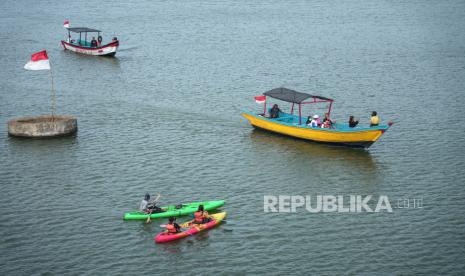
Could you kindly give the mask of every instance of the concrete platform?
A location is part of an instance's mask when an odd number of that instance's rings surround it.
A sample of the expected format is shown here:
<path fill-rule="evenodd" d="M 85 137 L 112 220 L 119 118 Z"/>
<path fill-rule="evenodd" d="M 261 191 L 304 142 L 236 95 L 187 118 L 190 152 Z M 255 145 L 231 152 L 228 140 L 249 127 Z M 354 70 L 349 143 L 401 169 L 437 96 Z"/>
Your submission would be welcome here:
<path fill-rule="evenodd" d="M 12 136 L 27 137 L 53 137 L 71 135 L 77 131 L 77 120 L 75 117 L 67 115 L 56 115 L 52 117 L 51 115 L 45 115 L 41 116 L 36 116 L 16 118 L 8 121 L 8 134 Z"/>

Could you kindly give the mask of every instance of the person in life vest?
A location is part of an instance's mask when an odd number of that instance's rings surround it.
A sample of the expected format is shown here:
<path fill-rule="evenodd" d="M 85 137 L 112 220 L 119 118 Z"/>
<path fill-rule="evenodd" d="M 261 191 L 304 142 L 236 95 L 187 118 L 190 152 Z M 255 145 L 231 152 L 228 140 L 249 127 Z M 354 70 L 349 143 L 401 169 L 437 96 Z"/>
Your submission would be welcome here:
<path fill-rule="evenodd" d="M 373 111 L 371 117 L 370 123 L 370 127 L 377 126 L 379 125 L 379 118 L 376 111 Z"/>
<path fill-rule="evenodd" d="M 199 205 L 198 209 L 194 214 L 194 219 L 193 223 L 196 224 L 203 224 L 208 222 L 212 220 L 211 219 L 209 216 L 207 211 L 204 211 L 204 207 L 203 205 Z"/>
<path fill-rule="evenodd" d="M 181 227 L 175 222 L 177 220 L 173 217 L 170 217 L 169 219 L 169 223 L 165 226 L 167 233 L 171 234 L 175 234 L 180 232 Z"/>

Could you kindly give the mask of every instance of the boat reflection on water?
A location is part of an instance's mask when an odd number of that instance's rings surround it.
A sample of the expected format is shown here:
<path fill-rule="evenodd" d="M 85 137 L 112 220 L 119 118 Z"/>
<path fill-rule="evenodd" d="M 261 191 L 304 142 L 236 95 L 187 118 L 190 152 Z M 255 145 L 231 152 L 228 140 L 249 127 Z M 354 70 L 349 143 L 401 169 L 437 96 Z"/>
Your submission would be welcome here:
<path fill-rule="evenodd" d="M 344 173 L 345 171 L 355 173 L 361 173 L 370 176 L 376 175 L 378 168 L 377 163 L 369 152 L 363 149 L 357 149 L 330 145 L 293 138 L 254 128 L 250 135 L 251 141 L 255 144 L 254 148 L 268 155 L 274 153 L 278 153 L 281 162 L 286 162 L 288 166 L 308 166 L 308 170 L 329 170 L 333 173 Z"/>

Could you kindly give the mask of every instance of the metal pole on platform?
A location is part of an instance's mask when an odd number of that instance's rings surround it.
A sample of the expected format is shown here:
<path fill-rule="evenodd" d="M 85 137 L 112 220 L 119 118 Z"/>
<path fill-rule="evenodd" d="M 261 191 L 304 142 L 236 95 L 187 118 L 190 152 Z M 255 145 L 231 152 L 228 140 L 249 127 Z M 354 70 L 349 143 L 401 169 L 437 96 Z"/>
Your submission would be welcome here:
<path fill-rule="evenodd" d="M 51 101 L 52 119 L 53 119 L 55 114 L 56 104 L 56 99 L 55 95 L 54 82 L 53 78 L 52 67 L 50 63 L 50 70 L 51 88 Z"/>
<path fill-rule="evenodd" d="M 266 97 L 265 95 L 264 108 L 263 116 L 266 116 L 266 104 L 267 106 L 266 101 Z"/>

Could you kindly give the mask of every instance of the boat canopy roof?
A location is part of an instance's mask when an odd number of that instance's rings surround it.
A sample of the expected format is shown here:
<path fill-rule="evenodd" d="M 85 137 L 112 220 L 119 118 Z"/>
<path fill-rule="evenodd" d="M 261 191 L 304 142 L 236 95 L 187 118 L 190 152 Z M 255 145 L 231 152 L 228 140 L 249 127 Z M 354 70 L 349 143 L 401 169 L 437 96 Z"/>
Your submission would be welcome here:
<path fill-rule="evenodd" d="M 101 32 L 100 30 L 88 28 L 86 27 L 74 27 L 72 28 L 68 28 L 69 31 L 77 33 L 90 32 Z"/>
<path fill-rule="evenodd" d="M 284 101 L 294 103 L 300 104 L 301 103 L 305 100 L 311 98 L 315 99 L 313 100 L 319 99 L 323 101 L 327 101 L 331 102 L 334 100 L 324 97 L 315 95 L 311 95 L 306 93 L 299 92 L 286 88 L 281 87 L 283 88 L 276 88 L 263 93 L 263 95 L 267 96 Z"/>

